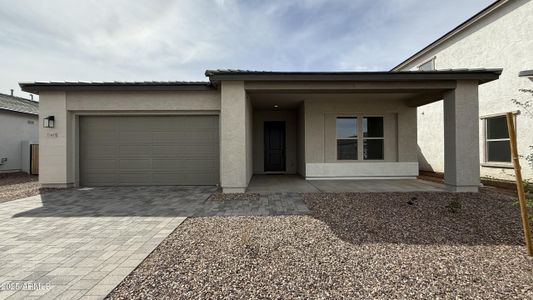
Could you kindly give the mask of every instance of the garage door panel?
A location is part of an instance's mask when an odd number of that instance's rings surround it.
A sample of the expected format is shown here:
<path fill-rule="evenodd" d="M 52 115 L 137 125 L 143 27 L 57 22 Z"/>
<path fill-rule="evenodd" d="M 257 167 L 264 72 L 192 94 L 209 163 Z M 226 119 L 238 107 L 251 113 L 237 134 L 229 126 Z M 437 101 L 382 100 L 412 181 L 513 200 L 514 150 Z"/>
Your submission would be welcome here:
<path fill-rule="evenodd" d="M 108 130 L 116 131 L 117 129 L 118 121 L 116 118 L 104 117 L 99 117 L 93 116 L 95 117 L 86 118 L 85 117 L 83 121 L 85 126 L 80 129 L 90 128 L 91 131 L 110 131 Z"/>
<path fill-rule="evenodd" d="M 152 157 L 156 158 L 165 157 L 170 157 L 168 158 L 177 157 L 181 157 L 181 156 L 186 154 L 186 146 L 182 145 L 181 146 L 171 145 L 157 145 L 151 147 L 152 151 Z"/>
<path fill-rule="evenodd" d="M 218 149 L 210 145 L 194 145 L 190 146 L 152 146 L 152 158 L 172 158 L 203 159 L 217 159 L 218 153 Z"/>
<path fill-rule="evenodd" d="M 178 183 L 184 185 L 188 185 L 192 184 L 188 182 L 187 183 L 186 178 L 184 173 L 155 173 L 151 176 L 153 177 L 153 182 L 157 182 L 163 185 L 175 185 Z"/>
<path fill-rule="evenodd" d="M 150 171 L 152 168 L 152 164 L 151 159 L 120 159 L 119 164 L 119 169 L 122 170 L 139 170 Z"/>
<path fill-rule="evenodd" d="M 191 142 L 208 143 L 213 143 L 212 139 L 216 138 L 219 133 L 215 133 L 211 130 L 185 130 L 180 132 L 172 132 L 166 131 L 154 132 L 152 138 L 154 143 L 162 143 L 169 144 L 167 143 L 178 144 L 179 141 L 184 139 Z"/>
<path fill-rule="evenodd" d="M 91 141 L 93 144 L 104 145 L 113 145 L 118 144 L 119 135 L 118 132 L 102 131 L 80 131 L 80 135 L 85 137 L 86 139 Z"/>
<path fill-rule="evenodd" d="M 119 144 L 124 145 L 151 145 L 152 143 L 152 133 L 150 132 L 145 132 L 134 131 L 130 132 L 120 132 L 119 137 Z"/>
<path fill-rule="evenodd" d="M 155 158 L 152 162 L 153 170 L 171 170 L 178 169 L 182 171 L 193 172 L 213 172 L 216 170 L 218 163 L 213 160 L 187 160 L 179 159 L 181 160 L 171 159 L 166 159 L 160 160 Z"/>
<path fill-rule="evenodd" d="M 86 185 L 91 186 L 112 186 L 117 185 L 118 182 L 117 177 L 118 179 L 118 174 L 114 173 L 89 173 L 85 175 L 85 177 Z"/>
<path fill-rule="evenodd" d="M 186 174 L 186 176 L 185 181 L 192 185 L 194 185 L 194 182 L 197 182 L 205 178 L 210 178 L 212 184 L 216 184 L 216 180 L 217 180 L 214 175 L 206 173 L 200 173 L 196 174 L 188 173 L 190 174 Z"/>
<path fill-rule="evenodd" d="M 219 183 L 219 143 L 218 116 L 124 116 L 94 117 L 90 117 L 80 117 L 80 180 L 82 185 L 90 186 L 137 185 L 213 185 Z"/>
<path fill-rule="evenodd" d="M 211 145 L 192 145 L 190 146 L 185 146 L 184 152 L 187 154 L 192 154 L 193 156 L 208 157 L 215 159 L 217 158 L 218 154 L 218 147 L 214 147 Z"/>
<path fill-rule="evenodd" d="M 84 153 L 84 157 L 87 159 L 91 159 L 112 158 L 119 158 L 117 148 L 118 150 L 119 146 L 90 146 L 85 149 Z"/>
<path fill-rule="evenodd" d="M 113 172 L 117 172 L 115 171 L 119 166 L 119 164 L 117 159 L 89 159 L 86 164 L 85 169 L 89 172 L 96 170 L 100 172 L 104 172 L 105 170 L 109 170 Z"/>
<path fill-rule="evenodd" d="M 118 155 L 121 157 L 129 157 L 133 156 L 138 157 L 145 157 L 150 158 L 152 155 L 152 146 L 150 145 L 120 145 L 119 148 Z"/>
<path fill-rule="evenodd" d="M 121 185 L 153 185 L 151 173 L 120 173 L 118 176 L 118 184 Z"/>

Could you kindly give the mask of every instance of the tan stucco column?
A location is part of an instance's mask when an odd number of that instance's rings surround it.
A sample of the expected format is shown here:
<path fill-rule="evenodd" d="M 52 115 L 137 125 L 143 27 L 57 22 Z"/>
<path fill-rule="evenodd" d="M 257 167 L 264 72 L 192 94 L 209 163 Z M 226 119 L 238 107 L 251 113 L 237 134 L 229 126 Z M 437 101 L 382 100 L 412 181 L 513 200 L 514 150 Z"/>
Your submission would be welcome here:
<path fill-rule="evenodd" d="M 223 192 L 228 193 L 244 193 L 251 177 L 251 107 L 244 88 L 244 82 L 240 81 L 223 81 L 221 84 L 221 102 L 220 125 L 220 179 Z"/>
<path fill-rule="evenodd" d="M 61 188 L 75 185 L 73 160 L 74 152 L 72 118 L 66 107 L 66 92 L 43 92 L 40 94 L 39 113 L 39 178 L 40 184 L 44 187 L 57 187 Z M 54 128 L 43 128 L 43 119 L 49 116 L 54 116 L 55 120 L 55 124 Z"/>
<path fill-rule="evenodd" d="M 478 86 L 478 81 L 458 81 L 455 89 L 445 94 L 444 101 L 444 166 L 444 180 L 447 187 L 450 191 L 461 192 L 477 192 L 479 187 L 480 181 L 479 140 Z"/>

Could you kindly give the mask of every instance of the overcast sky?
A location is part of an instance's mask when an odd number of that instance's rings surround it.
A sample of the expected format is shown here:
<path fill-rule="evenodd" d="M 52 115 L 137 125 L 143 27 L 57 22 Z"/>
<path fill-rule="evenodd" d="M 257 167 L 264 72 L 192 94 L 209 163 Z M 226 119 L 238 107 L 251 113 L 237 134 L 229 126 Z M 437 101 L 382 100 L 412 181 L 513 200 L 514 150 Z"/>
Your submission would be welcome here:
<path fill-rule="evenodd" d="M 339 70 L 388 70 L 494 1 L 488 0 L 297 0 L 264 1 L 200 0 L 182 1 L 160 0 L 156 1 L 118 0 L 48 0 L 44 1 L 14 0 L 0 0 L 0 92 L 9 93 L 9 88 L 14 88 L 17 95 L 27 96 L 18 87 L 19 81 L 55 80 L 205 80 L 204 69 L 235 68 L 259 70 L 330 71 Z"/>

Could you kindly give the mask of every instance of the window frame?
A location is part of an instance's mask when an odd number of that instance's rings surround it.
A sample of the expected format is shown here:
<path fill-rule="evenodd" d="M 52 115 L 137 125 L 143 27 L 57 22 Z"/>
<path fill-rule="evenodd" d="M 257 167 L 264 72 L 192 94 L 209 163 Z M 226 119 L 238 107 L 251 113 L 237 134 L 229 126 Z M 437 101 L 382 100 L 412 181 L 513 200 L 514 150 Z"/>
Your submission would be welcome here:
<path fill-rule="evenodd" d="M 385 159 L 385 117 L 382 115 L 363 115 L 361 118 L 362 125 L 364 124 L 364 118 L 376 117 L 380 117 L 382 120 L 383 131 L 383 135 L 380 137 L 364 137 L 364 130 L 362 135 L 361 134 L 362 140 L 362 144 L 363 150 L 361 154 L 361 160 L 364 161 L 384 161 Z M 383 141 L 382 148 L 383 158 L 379 159 L 365 159 L 364 156 L 364 141 L 367 140 L 381 140 Z M 363 126 L 361 126 L 363 131 Z"/>
<path fill-rule="evenodd" d="M 360 130 L 360 126 L 359 122 L 360 118 L 358 115 L 339 115 L 335 117 L 335 149 L 336 161 L 345 162 L 352 162 L 359 161 L 359 144 Z M 356 134 L 357 136 L 353 138 L 338 138 L 337 133 L 337 119 L 350 119 L 348 118 L 355 119 L 356 130 Z M 338 152 L 338 141 L 340 140 L 354 140 L 357 142 L 356 145 L 356 158 L 355 160 L 349 159 L 339 159 Z"/>
<path fill-rule="evenodd" d="M 506 116 L 506 113 L 495 113 L 497 114 L 492 114 L 484 116 L 480 118 L 483 122 L 483 161 L 480 165 L 484 167 L 507 168 L 513 168 L 512 157 L 512 153 L 509 162 L 489 161 L 489 148 L 488 146 L 490 142 L 507 141 L 510 143 L 510 137 L 506 138 L 494 139 L 488 139 L 488 120 L 494 118 L 502 117 Z M 516 115 L 519 114 L 519 111 L 512 111 L 515 125 L 515 131 L 516 129 Z"/>
<path fill-rule="evenodd" d="M 385 115 L 381 114 L 371 114 L 358 113 L 354 114 L 339 114 L 335 115 L 335 162 L 379 162 L 385 161 L 386 157 L 386 144 L 385 146 L 386 138 L 386 126 Z M 336 120 L 339 118 L 356 118 L 357 122 L 357 138 L 340 138 L 340 140 L 357 140 L 357 160 L 342 160 L 338 158 L 338 146 L 337 129 Z M 363 137 L 363 119 L 368 117 L 381 117 L 383 121 L 383 137 Z M 364 139 L 379 139 L 383 140 L 383 159 L 364 159 Z"/>
<path fill-rule="evenodd" d="M 435 62 L 436 60 L 436 56 L 433 56 L 433 57 L 421 63 L 416 66 L 417 71 L 432 71 L 436 70 L 436 66 Z M 422 66 L 428 63 L 431 63 L 431 69 L 429 70 L 422 70 L 421 67 Z"/>

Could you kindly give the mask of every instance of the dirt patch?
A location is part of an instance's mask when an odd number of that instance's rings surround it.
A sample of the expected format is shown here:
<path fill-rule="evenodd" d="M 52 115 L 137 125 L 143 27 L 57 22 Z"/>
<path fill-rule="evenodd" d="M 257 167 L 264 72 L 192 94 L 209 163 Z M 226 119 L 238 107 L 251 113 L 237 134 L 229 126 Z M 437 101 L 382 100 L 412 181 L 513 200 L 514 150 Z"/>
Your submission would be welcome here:
<path fill-rule="evenodd" d="M 410 193 L 356 194 L 309 194 L 305 196 L 311 211 L 312 216 L 244 217 L 209 217 L 188 219 L 180 226 L 133 272 L 109 295 L 107 299 L 220 299 L 224 298 L 245 299 L 327 299 L 352 298 L 375 299 L 435 299 L 533 299 L 533 261 L 525 256 L 517 204 L 513 198 L 488 194 Z M 460 203 L 453 211 L 448 207 L 451 199 Z"/>

